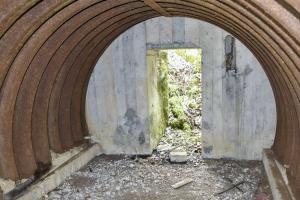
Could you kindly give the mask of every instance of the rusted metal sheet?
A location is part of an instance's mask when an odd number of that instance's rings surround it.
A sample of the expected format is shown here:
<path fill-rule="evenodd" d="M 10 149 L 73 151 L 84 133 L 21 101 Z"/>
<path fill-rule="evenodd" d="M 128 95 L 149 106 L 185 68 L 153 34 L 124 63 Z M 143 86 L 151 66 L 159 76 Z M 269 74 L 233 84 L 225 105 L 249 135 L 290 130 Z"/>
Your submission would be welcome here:
<path fill-rule="evenodd" d="M 171 15 L 157 3 L 153 0 L 144 0 L 144 3 L 148 5 L 149 6 L 159 14 L 166 17 L 171 17 Z"/>
<path fill-rule="evenodd" d="M 0 15 L 0 39 L 2 36 L 6 31 L 6 30 L 10 28 L 10 27 L 16 20 L 18 18 L 24 13 L 28 11 L 30 8 L 36 4 L 37 4 L 38 0 L 31 1 L 25 0 L 13 0 L 15 1 L 9 0 L 2 0 L 0 3 L 0 8 L 4 8 L 6 9 L 2 9 Z"/>
<path fill-rule="evenodd" d="M 19 160 L 13 155 L 19 151 L 13 148 L 12 124 L 13 118 L 12 114 L 13 112 L 13 105 L 16 93 L 18 89 L 18 84 L 15 79 L 19 78 L 17 72 L 12 72 L 11 79 L 12 83 L 8 82 L 7 70 L 14 71 L 11 65 L 13 58 L 17 56 L 19 51 L 24 43 L 37 28 L 49 17 L 58 10 L 60 6 L 59 2 L 52 2 L 48 1 L 37 5 L 24 14 L 23 14 L 21 18 L 14 22 L 14 25 L 9 28 L 1 38 L 0 43 L 0 49 L 6 49 L 0 51 L 0 83 L 1 89 L 0 94 L 1 98 L 0 107 L 0 116 L 1 136 L 0 145 L 1 149 L 0 154 L 0 159 L 7 164 L 5 166 L 1 165 L 0 174 L 4 177 L 15 179 L 17 179 L 19 174 L 18 170 L 20 169 L 26 171 L 26 175 L 32 175 L 36 166 L 30 138 L 26 137 L 22 144 L 25 144 L 27 147 L 26 151 L 20 153 L 25 156 Z M 17 171 L 18 163 L 24 163 L 24 159 L 28 163 L 21 169 L 21 165 Z M 19 140 L 15 138 L 14 142 Z"/>
<path fill-rule="evenodd" d="M 198 18 L 217 25 L 231 33 L 245 44 L 253 53 L 263 66 L 272 86 L 277 104 L 278 121 L 276 137 L 273 149 L 282 164 L 288 167 L 287 171 L 294 192 L 300 197 L 300 162 L 297 158 L 300 153 L 300 112 L 299 108 L 300 96 L 300 5 L 298 0 L 268 0 L 234 1 L 226 0 L 222 1 L 210 0 L 201 1 L 195 0 L 162 0 L 158 1 L 150 0 L 141 1 L 127 0 L 114 1 L 84 0 L 75 1 L 71 0 L 19 1 L 5 1 L 0 2 L 0 128 L 0 176 L 4 178 L 19 179 L 33 175 L 40 163 L 50 164 L 50 149 L 60 153 L 82 142 L 87 130 L 85 119 L 85 95 L 90 74 L 98 58 L 110 42 L 126 29 L 135 24 L 144 20 L 159 15 L 184 16 Z"/>
<path fill-rule="evenodd" d="M 32 137 L 31 130 L 31 117 L 33 101 L 35 96 L 36 88 L 38 85 L 39 77 L 42 73 L 44 68 L 48 62 L 54 50 L 60 47 L 61 43 L 57 34 L 52 34 L 55 30 L 55 24 L 59 27 L 64 22 L 63 17 L 72 16 L 73 14 L 78 12 L 81 6 L 71 6 L 65 9 L 70 10 L 64 14 L 60 13 L 48 20 L 45 24 L 51 23 L 53 29 L 41 27 L 31 38 L 26 44 L 30 43 L 36 46 L 40 44 L 37 41 L 41 39 L 41 35 L 46 38 L 50 35 L 52 35 L 43 46 L 39 47 L 38 51 L 33 59 L 27 62 L 31 62 L 26 70 L 26 62 L 25 59 L 30 59 L 30 56 L 26 57 L 19 62 L 23 63 L 23 67 L 26 71 L 18 91 L 17 98 L 15 103 L 13 129 L 13 137 L 22 137 L 14 143 L 16 151 L 24 152 L 28 145 L 28 143 L 23 141 L 26 138 L 30 138 L 27 140 L 32 140 L 32 145 L 34 152 L 35 161 L 38 165 L 38 167 L 43 168 L 51 163 L 47 133 L 41 132 L 38 133 Z M 63 37 L 63 31 L 66 29 L 61 28 L 62 31 L 56 31 Z M 16 157 L 24 158 L 21 152 Z M 29 175 L 20 172 L 20 176 L 27 176 Z M 18 56 L 15 60 L 15 64 L 18 60 Z M 26 51 L 24 46 L 22 50 Z M 27 49 L 32 49 L 32 47 Z"/>

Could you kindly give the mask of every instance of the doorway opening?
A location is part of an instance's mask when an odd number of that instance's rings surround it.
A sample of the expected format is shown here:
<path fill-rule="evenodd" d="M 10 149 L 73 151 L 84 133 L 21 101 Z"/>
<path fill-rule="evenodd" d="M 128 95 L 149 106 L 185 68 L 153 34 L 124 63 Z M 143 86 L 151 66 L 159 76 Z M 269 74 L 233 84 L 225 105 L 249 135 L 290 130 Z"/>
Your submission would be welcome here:
<path fill-rule="evenodd" d="M 162 135 L 155 152 L 160 158 L 176 162 L 192 162 L 198 159 L 194 158 L 201 156 L 201 151 L 202 147 L 201 142 L 201 130 L 202 108 L 202 50 L 198 48 L 181 49 L 166 49 L 156 50 L 156 55 L 158 58 L 155 66 L 147 66 L 150 67 L 157 67 L 157 89 L 163 115 L 162 116 L 161 125 L 163 130 Z"/>

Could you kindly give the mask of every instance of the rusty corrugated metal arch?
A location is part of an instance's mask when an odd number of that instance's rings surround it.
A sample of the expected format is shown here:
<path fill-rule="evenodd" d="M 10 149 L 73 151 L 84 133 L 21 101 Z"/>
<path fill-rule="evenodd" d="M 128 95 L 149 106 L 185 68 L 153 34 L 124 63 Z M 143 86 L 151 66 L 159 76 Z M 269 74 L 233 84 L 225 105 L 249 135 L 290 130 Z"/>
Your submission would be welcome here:
<path fill-rule="evenodd" d="M 85 120 L 85 98 L 89 78 L 95 64 L 107 46 L 120 34 L 135 24 L 160 15 L 171 16 L 184 16 L 203 20 L 221 27 L 232 34 L 241 41 L 252 51 L 263 67 L 270 81 L 276 101 L 278 118 L 276 136 L 273 149 L 282 164 L 289 166 L 288 175 L 294 191 L 300 196 L 300 162 L 297 158 L 300 153 L 300 17 L 300 2 L 296 0 L 249 0 L 245 1 L 189 0 L 147 0 L 143 1 L 137 0 L 104 0 L 46 0 L 42 1 L 14 0 L 2 0 L 0 4 L 0 109 L 0 177 L 16 180 L 31 176 L 38 170 L 51 163 L 50 148 L 56 152 L 62 152 L 82 143 L 84 137 L 88 132 Z"/>

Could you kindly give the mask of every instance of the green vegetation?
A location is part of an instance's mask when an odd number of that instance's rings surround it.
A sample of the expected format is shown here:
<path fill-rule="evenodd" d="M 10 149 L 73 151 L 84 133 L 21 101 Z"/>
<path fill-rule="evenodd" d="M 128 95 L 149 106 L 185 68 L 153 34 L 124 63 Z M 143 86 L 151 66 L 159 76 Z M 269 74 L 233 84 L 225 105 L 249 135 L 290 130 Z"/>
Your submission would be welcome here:
<path fill-rule="evenodd" d="M 189 131 L 191 130 L 191 125 L 189 122 L 189 120 L 182 105 L 183 98 L 180 96 L 171 96 L 169 99 L 169 108 L 171 112 L 170 115 L 172 116 L 171 120 L 169 117 L 169 126 L 173 128 L 173 129 L 177 129 Z"/>
<path fill-rule="evenodd" d="M 148 89 L 150 94 L 153 96 L 149 99 L 151 107 L 149 108 L 150 114 L 149 122 L 150 124 L 151 141 L 150 142 L 151 147 L 156 147 L 159 141 L 165 132 L 168 122 L 168 95 L 169 91 L 168 86 L 168 74 L 167 55 L 165 52 L 153 51 L 151 53 L 156 56 L 151 56 L 147 58 L 152 65 L 150 66 L 152 70 L 148 73 L 151 73 L 150 77 L 155 77 L 155 79 L 151 79 L 149 83 L 149 87 Z"/>
<path fill-rule="evenodd" d="M 197 49 L 176 49 L 175 53 L 182 58 L 182 60 L 189 64 L 191 68 L 183 66 L 183 68 L 169 67 L 169 111 L 170 109 L 169 118 L 169 126 L 174 129 L 178 129 L 186 131 L 190 131 L 194 125 L 192 121 L 188 115 L 187 109 L 200 109 L 200 102 L 196 100 L 201 96 L 201 55 L 201 50 Z M 166 56 L 165 53 L 169 51 L 164 51 L 164 60 Z"/>
<path fill-rule="evenodd" d="M 160 51 L 159 54 L 159 68 L 158 75 L 159 73 L 158 88 L 161 99 L 161 106 L 163 110 L 164 119 L 166 120 L 166 124 L 167 124 L 168 114 L 168 102 L 169 96 L 168 77 L 168 64 L 167 53 L 163 51 Z"/>
<path fill-rule="evenodd" d="M 161 94 L 163 108 L 165 108 L 163 112 L 165 116 L 168 116 L 168 127 L 177 133 L 173 134 L 165 135 L 162 139 L 167 143 L 187 146 L 198 146 L 201 140 L 200 124 L 195 122 L 195 117 L 201 115 L 201 106 L 202 102 L 201 91 L 201 57 L 202 57 L 200 49 L 178 49 L 174 50 L 162 50 L 159 54 L 160 59 L 159 74 L 160 74 L 159 81 L 159 87 Z M 181 60 L 172 67 L 168 60 L 170 52 L 177 58 Z M 190 145 L 184 145 L 183 141 L 188 143 Z M 178 66 L 178 63 L 183 66 Z"/>

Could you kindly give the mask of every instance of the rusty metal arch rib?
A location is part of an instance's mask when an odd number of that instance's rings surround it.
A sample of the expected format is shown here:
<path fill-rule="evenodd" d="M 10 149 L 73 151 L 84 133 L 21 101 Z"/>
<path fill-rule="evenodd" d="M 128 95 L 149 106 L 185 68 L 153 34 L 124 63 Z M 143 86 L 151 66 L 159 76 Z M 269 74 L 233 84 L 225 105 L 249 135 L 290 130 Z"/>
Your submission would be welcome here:
<path fill-rule="evenodd" d="M 78 0 L 53 0 L 37 1 L 15 0 L 11 1 L 5 0 L 0 2 L 0 128 L 0 177 L 17 180 L 31 176 L 37 171 L 51 164 L 50 149 L 57 152 L 62 152 L 82 143 L 85 136 L 88 132 L 85 121 L 85 97 L 89 78 L 95 64 L 107 46 L 120 34 L 133 25 L 161 14 L 173 16 L 187 16 L 207 21 L 221 27 L 242 41 L 254 54 L 262 65 L 269 79 L 273 89 L 276 101 L 278 119 L 276 136 L 273 149 L 282 164 L 289 166 L 288 173 L 289 179 L 296 194 L 300 196 L 300 161 L 296 158 L 300 153 L 300 15 L 300 5 L 298 0 L 247 0 L 243 1 L 191 0 L 149 0 L 145 1 L 137 0 Z"/>

